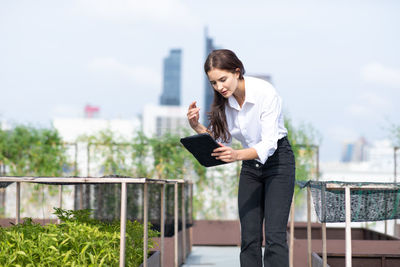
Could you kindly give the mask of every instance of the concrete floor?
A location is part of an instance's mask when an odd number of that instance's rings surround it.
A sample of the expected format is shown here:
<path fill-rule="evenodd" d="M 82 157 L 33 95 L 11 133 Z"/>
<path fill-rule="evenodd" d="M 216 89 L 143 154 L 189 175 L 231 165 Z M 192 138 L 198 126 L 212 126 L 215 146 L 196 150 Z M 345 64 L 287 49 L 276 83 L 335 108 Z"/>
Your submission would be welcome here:
<path fill-rule="evenodd" d="M 193 246 L 192 251 L 188 257 L 185 263 L 181 267 L 200 267 L 240 267 L 239 259 L 240 247 L 226 246 Z"/>

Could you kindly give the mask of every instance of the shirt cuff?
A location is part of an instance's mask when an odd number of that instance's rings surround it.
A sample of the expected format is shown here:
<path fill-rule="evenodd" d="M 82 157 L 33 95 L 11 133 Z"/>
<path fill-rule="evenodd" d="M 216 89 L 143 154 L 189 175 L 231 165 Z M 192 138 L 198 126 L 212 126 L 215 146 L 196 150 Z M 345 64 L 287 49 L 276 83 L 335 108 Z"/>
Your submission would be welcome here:
<path fill-rule="evenodd" d="M 262 164 L 266 164 L 265 163 L 270 156 L 273 155 L 277 148 L 277 141 L 275 142 L 271 141 L 269 142 L 265 142 L 261 141 L 254 146 L 253 147 L 256 151 L 259 159 Z"/>

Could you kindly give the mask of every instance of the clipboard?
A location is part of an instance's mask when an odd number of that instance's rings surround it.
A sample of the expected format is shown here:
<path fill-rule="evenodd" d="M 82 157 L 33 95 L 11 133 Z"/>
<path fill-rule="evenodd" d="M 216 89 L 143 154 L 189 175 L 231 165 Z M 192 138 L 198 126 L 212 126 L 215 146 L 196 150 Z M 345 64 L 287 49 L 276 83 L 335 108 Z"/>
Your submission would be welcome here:
<path fill-rule="evenodd" d="M 228 163 L 221 160 L 216 159 L 215 157 L 211 156 L 212 151 L 216 148 L 221 147 L 208 133 L 202 133 L 204 134 L 199 134 L 182 138 L 181 137 L 180 141 L 183 145 L 198 161 L 202 165 L 206 167 L 221 165 Z"/>

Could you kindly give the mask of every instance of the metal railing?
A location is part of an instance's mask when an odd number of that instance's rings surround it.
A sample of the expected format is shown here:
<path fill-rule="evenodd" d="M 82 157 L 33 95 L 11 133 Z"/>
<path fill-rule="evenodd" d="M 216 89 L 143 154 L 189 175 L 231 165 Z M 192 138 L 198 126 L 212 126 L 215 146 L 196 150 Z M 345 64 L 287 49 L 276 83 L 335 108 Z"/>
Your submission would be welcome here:
<path fill-rule="evenodd" d="M 321 206 L 325 206 L 325 196 L 324 198 L 325 191 L 344 190 L 345 192 L 345 240 L 345 267 L 352 267 L 352 249 L 351 244 L 352 240 L 351 233 L 351 197 L 350 199 L 351 190 L 389 190 L 398 189 L 398 185 L 389 183 L 385 184 L 375 185 L 367 184 L 369 185 L 364 185 L 328 182 L 322 187 L 321 192 L 322 196 L 321 197 L 322 202 Z M 310 184 L 307 187 L 307 235 L 308 247 L 307 252 L 308 266 L 311 267 L 312 259 L 311 234 L 311 193 Z M 326 223 L 322 221 L 322 244 L 323 266 L 327 266 L 327 252 L 326 239 L 327 241 L 326 232 Z M 292 227 L 290 233 L 291 239 L 291 243 L 294 237 Z M 323 214 L 326 210 L 322 209 Z M 293 219 L 291 219 L 291 224 L 293 223 Z M 322 214 L 321 216 L 323 217 L 326 215 Z"/>
<path fill-rule="evenodd" d="M 127 213 L 127 184 L 144 184 L 143 205 L 144 212 L 143 221 L 144 229 L 143 238 L 144 246 L 143 253 L 144 257 L 143 266 L 147 267 L 148 241 L 148 184 L 158 184 L 162 186 L 161 195 L 161 201 L 160 232 L 161 237 L 160 246 L 161 266 L 165 266 L 163 258 L 164 254 L 165 220 L 165 189 L 167 185 L 174 185 L 174 227 L 175 231 L 174 240 L 175 245 L 174 266 L 178 267 L 178 222 L 179 212 L 178 193 L 179 185 L 182 185 L 182 228 L 183 258 L 186 256 L 186 244 L 187 240 L 186 233 L 186 224 L 185 207 L 184 188 L 185 184 L 189 184 L 189 195 L 190 199 L 189 210 L 189 216 L 192 216 L 192 184 L 187 181 L 179 179 L 174 180 L 170 179 L 129 178 L 110 178 L 88 177 L 70 178 L 72 177 L 0 177 L 0 182 L 16 182 L 16 208 L 15 223 L 18 224 L 21 220 L 20 216 L 21 204 L 21 183 L 39 183 L 59 186 L 59 207 L 62 208 L 62 203 L 63 185 L 88 184 L 121 184 L 121 203 L 120 207 L 121 211 L 120 222 L 120 266 L 125 266 L 125 251 L 126 245 L 125 241 Z"/>

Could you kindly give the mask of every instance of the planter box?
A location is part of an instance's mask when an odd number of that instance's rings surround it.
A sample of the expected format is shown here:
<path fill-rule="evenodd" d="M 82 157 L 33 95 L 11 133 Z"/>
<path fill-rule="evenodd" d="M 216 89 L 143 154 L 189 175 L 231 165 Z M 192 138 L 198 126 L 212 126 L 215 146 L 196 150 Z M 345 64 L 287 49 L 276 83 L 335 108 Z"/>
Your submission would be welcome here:
<path fill-rule="evenodd" d="M 153 251 L 147 260 L 147 266 L 150 267 L 160 267 L 160 252 L 158 251 Z M 143 267 L 143 264 L 142 264 L 138 267 Z"/>
<path fill-rule="evenodd" d="M 182 231 L 178 231 L 178 264 L 179 266 L 183 264 L 191 251 L 192 245 L 191 234 L 192 236 L 192 227 L 186 229 L 186 244 L 185 255 L 183 255 L 183 236 Z M 166 237 L 164 239 L 164 255 L 162 255 L 164 262 L 164 266 L 166 267 L 170 267 L 174 266 L 174 262 L 175 262 L 174 258 L 175 254 L 174 248 L 175 248 L 174 242 L 175 234 L 174 236 Z M 159 238 L 154 238 L 155 241 L 159 246 L 162 240 Z M 159 251 L 160 249 L 158 245 L 154 250 Z"/>
<path fill-rule="evenodd" d="M 352 228 L 352 258 L 353 266 L 383 267 L 396 267 L 400 266 L 400 240 L 396 237 L 387 235 L 367 229 L 361 228 Z M 212 221 L 203 220 L 199 221 L 194 221 L 193 230 L 193 245 L 232 246 L 240 246 L 240 226 L 239 221 Z M 327 262 L 330 267 L 340 267 L 345 266 L 345 229 L 327 227 Z M 294 239 L 294 251 L 295 267 L 308 267 L 307 258 L 307 223 L 303 222 L 295 222 Z M 312 250 L 314 253 L 314 266 L 319 266 L 319 261 L 318 257 L 322 259 L 322 225 L 317 223 L 312 223 Z"/>
<path fill-rule="evenodd" d="M 314 252 L 312 252 L 312 267 L 323 267 L 323 260 L 319 255 Z M 327 267 L 330 267 L 329 263 L 328 265 L 327 263 Z"/>

